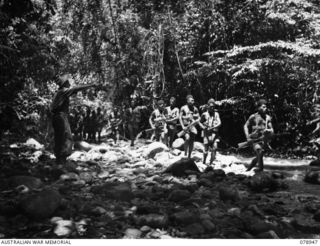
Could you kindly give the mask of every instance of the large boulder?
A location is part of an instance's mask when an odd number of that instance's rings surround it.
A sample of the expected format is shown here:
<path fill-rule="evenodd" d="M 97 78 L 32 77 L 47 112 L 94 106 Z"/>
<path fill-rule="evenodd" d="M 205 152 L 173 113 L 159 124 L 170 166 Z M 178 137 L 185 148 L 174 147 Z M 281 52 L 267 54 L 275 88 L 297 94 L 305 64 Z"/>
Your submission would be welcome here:
<path fill-rule="evenodd" d="M 177 138 L 172 144 L 172 148 L 177 149 L 178 149 L 182 150 L 184 146 L 184 142 L 185 142 L 183 138 Z"/>
<path fill-rule="evenodd" d="M 84 141 L 78 141 L 74 143 L 74 149 L 75 149 L 88 152 L 89 151 L 92 149 L 92 145 L 91 145 L 88 143 Z"/>
<path fill-rule="evenodd" d="M 39 143 L 39 142 L 32 138 L 29 138 L 24 145 L 31 148 L 38 150 L 45 148 L 43 147 L 45 146 Z"/>
<path fill-rule="evenodd" d="M 278 180 L 272 177 L 272 175 L 264 172 L 260 172 L 262 173 L 257 173 L 253 176 L 249 182 L 249 185 L 252 190 L 258 192 L 267 191 L 272 192 L 270 191 L 274 191 L 280 188 L 285 188 L 285 183 L 281 182 Z"/>
<path fill-rule="evenodd" d="M 188 175 L 192 173 L 200 173 L 200 171 L 195 163 L 193 159 L 187 158 L 183 158 L 169 166 L 165 171 L 165 173 L 170 173 L 175 176 L 180 177 Z"/>
<path fill-rule="evenodd" d="M 202 153 L 204 152 L 204 147 L 203 143 L 199 142 L 194 142 L 194 151 L 198 151 Z"/>
<path fill-rule="evenodd" d="M 145 149 L 143 155 L 148 158 L 154 158 L 156 154 L 164 151 L 168 151 L 169 150 L 168 147 L 164 144 L 160 142 L 153 142 Z"/>
<path fill-rule="evenodd" d="M 315 184 L 320 184 L 320 171 L 316 171 L 315 169 L 315 171 L 311 170 L 312 171 L 308 171 L 305 176 L 304 179 L 305 182 Z"/>
<path fill-rule="evenodd" d="M 48 188 L 50 189 L 45 189 L 38 193 L 30 195 L 21 200 L 20 205 L 21 210 L 28 216 L 35 219 L 42 219 L 50 217 L 56 210 L 60 205 L 62 199 L 58 191 L 54 189 Z"/>

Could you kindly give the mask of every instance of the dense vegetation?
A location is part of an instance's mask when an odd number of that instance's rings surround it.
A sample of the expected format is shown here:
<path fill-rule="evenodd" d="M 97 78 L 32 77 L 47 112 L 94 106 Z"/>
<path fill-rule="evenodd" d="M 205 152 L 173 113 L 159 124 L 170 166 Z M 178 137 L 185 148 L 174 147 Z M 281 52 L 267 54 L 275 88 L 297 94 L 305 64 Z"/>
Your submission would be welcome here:
<path fill-rule="evenodd" d="M 1 130 L 11 128 L 11 132 L 19 131 L 25 135 L 39 132 L 43 135 L 47 132 L 46 121 L 40 120 L 47 115 L 47 106 L 56 88 L 54 81 L 57 75 L 65 73 L 72 74 L 76 84 L 91 82 L 100 84 L 105 91 L 92 91 L 78 96 L 87 103 L 91 100 L 98 104 L 110 101 L 117 104 L 127 101 L 132 97 L 141 97 L 146 105 L 160 97 L 167 99 L 174 94 L 181 106 L 186 95 L 191 92 L 195 97 L 198 105 L 204 104 L 210 96 L 219 100 L 223 124 L 222 133 L 225 140 L 232 144 L 237 142 L 243 138 L 242 125 L 247 117 L 254 110 L 253 103 L 258 97 L 264 97 L 269 101 L 270 113 L 273 117 L 276 131 L 290 133 L 289 137 L 278 137 L 273 145 L 280 151 L 285 153 L 306 154 L 315 150 L 309 142 L 314 136 L 308 136 L 311 130 L 305 123 L 312 118 L 312 106 L 317 97 L 317 88 L 319 83 L 320 31 L 320 7 L 317 0 L 172 0 L 96 0 L 92 1 L 50 0 L 5 0 L 0 2 L 0 111 L 8 117 L 1 117 Z"/>

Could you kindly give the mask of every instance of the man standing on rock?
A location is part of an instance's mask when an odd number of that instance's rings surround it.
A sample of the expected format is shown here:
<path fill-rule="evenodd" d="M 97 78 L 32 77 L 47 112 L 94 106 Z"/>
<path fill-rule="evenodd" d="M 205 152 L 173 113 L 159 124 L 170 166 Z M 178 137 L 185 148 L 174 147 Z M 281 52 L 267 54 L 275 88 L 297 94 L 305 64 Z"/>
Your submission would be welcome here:
<path fill-rule="evenodd" d="M 159 100 L 157 104 L 157 108 L 154 110 L 150 116 L 149 121 L 151 127 L 154 131 L 155 140 L 165 142 L 167 130 L 166 129 L 166 118 L 164 112 L 165 114 L 164 102 L 163 100 Z"/>
<path fill-rule="evenodd" d="M 170 100 L 170 104 L 169 106 L 165 108 L 165 114 L 167 126 L 167 132 L 168 130 L 167 137 L 167 145 L 170 149 L 172 146 L 172 144 L 174 140 L 175 135 L 176 135 L 178 119 L 179 119 L 179 110 L 177 106 L 176 108 L 176 101 L 175 97 L 171 97 Z"/>
<path fill-rule="evenodd" d="M 65 164 L 67 157 L 71 154 L 72 148 L 72 136 L 69 121 L 68 119 L 69 115 L 69 97 L 73 95 L 82 90 L 84 90 L 96 86 L 91 84 L 85 85 L 81 85 L 70 88 L 70 80 L 67 75 L 65 75 L 59 78 L 59 88 L 53 99 L 51 106 L 52 119 L 52 123 L 54 131 L 54 139 L 55 143 L 54 150 L 57 165 Z"/>
<path fill-rule="evenodd" d="M 251 143 L 256 156 L 252 161 L 250 165 L 246 171 L 250 171 L 258 162 L 258 167 L 257 171 L 263 171 L 264 166 L 263 161 L 264 150 L 267 146 L 268 142 L 266 141 L 270 140 L 274 132 L 271 120 L 271 117 L 267 113 L 267 108 L 266 104 L 267 104 L 266 100 L 260 99 L 257 104 L 257 108 L 258 112 L 250 116 L 244 126 L 244 130 L 247 140 L 247 141 Z"/>
<path fill-rule="evenodd" d="M 195 126 L 199 121 L 200 117 L 198 109 L 194 106 L 194 99 L 192 95 L 188 95 L 186 98 L 187 102 L 187 104 L 182 107 L 180 111 L 180 115 L 179 120 L 183 130 L 183 134 L 185 135 L 185 141 L 184 146 L 185 156 L 191 157 L 191 154 L 193 150 L 194 145 L 195 137 L 197 134 L 197 130 Z"/>
<path fill-rule="evenodd" d="M 209 99 L 207 107 L 207 111 L 205 112 L 201 115 L 201 119 L 199 124 L 203 130 L 202 131 L 203 142 L 205 147 L 203 157 L 203 164 L 207 163 L 206 162 L 206 160 L 209 150 L 211 153 L 210 164 L 211 166 L 214 160 L 215 160 L 218 138 L 217 136 L 218 132 L 218 128 L 220 127 L 221 123 L 220 117 L 218 112 L 215 109 L 215 100 L 211 98 L 212 99 Z"/>

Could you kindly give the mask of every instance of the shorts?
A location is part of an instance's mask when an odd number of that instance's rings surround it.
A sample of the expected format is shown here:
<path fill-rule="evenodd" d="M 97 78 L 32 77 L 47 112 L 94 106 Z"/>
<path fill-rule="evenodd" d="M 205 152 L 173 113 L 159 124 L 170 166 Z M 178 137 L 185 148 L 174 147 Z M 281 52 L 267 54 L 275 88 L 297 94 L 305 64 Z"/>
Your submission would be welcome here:
<path fill-rule="evenodd" d="M 216 133 L 206 134 L 203 133 L 203 144 L 207 145 L 208 144 L 214 144 L 218 142 L 219 141 L 218 137 Z"/>
<path fill-rule="evenodd" d="M 264 151 L 265 147 L 265 144 L 262 142 L 256 142 L 258 143 L 254 143 L 253 142 L 252 147 L 254 151 L 254 152 L 258 152 L 259 150 L 259 152 Z"/>

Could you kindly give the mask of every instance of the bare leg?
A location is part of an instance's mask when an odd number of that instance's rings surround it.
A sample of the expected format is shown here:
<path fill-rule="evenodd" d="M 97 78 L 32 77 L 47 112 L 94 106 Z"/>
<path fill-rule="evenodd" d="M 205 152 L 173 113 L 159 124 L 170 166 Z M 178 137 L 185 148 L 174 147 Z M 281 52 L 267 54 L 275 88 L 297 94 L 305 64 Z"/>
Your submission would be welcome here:
<path fill-rule="evenodd" d="M 191 139 L 190 141 L 190 136 L 191 135 L 187 134 L 184 136 L 186 137 L 184 145 L 184 148 L 185 156 L 189 155 L 188 154 L 188 150 Z"/>
<path fill-rule="evenodd" d="M 247 168 L 247 171 L 249 171 L 256 166 L 258 159 L 258 157 L 255 157 L 251 162 L 250 166 Z"/>
<path fill-rule="evenodd" d="M 194 139 L 190 139 L 189 145 L 189 149 L 188 158 L 191 158 L 192 150 L 193 152 L 194 143 Z"/>

